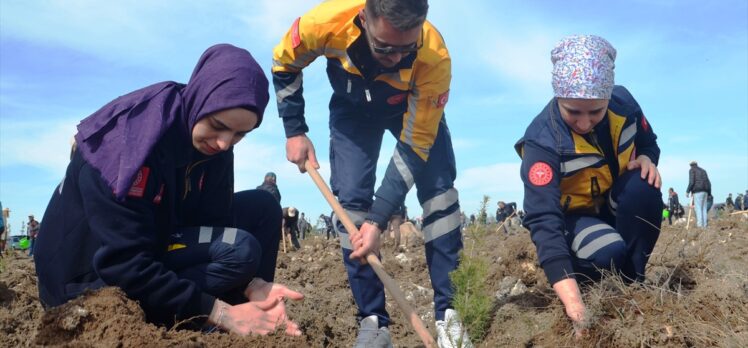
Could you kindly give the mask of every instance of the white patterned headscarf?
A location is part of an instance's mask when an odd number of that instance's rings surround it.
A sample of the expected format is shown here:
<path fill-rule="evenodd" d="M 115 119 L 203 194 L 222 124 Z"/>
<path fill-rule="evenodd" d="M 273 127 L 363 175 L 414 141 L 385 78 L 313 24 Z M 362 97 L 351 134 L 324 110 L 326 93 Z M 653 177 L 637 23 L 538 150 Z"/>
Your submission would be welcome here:
<path fill-rule="evenodd" d="M 553 64 L 552 79 L 552 84 L 555 96 L 562 98 L 587 99 L 610 99 L 614 84 L 614 74 L 616 51 L 608 41 L 601 37 L 593 35 L 568 36 L 560 41 L 551 52 L 551 60 Z"/>

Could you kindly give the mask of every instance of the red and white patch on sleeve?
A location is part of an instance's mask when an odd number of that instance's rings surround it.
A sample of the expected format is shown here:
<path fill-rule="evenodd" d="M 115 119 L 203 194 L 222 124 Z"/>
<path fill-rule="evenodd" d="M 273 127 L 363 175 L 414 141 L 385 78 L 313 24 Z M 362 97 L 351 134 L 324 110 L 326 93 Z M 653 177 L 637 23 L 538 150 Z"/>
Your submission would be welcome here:
<path fill-rule="evenodd" d="M 647 121 L 645 116 L 642 113 L 641 124 L 642 128 L 645 132 L 649 132 L 649 128 L 648 121 Z"/>
<path fill-rule="evenodd" d="M 150 168 L 143 165 L 135 176 L 132 186 L 128 192 L 129 197 L 141 198 L 143 197 L 150 169 Z"/>
<path fill-rule="evenodd" d="M 535 162 L 530 168 L 528 174 L 529 181 L 534 185 L 538 186 L 542 186 L 546 185 L 551 182 L 553 176 L 553 172 L 550 166 L 543 162 Z"/>
<path fill-rule="evenodd" d="M 292 25 L 292 38 L 291 36 L 292 42 L 292 46 L 294 49 L 298 47 L 301 43 L 300 33 L 299 28 L 300 17 L 298 17 L 294 22 Z"/>
<path fill-rule="evenodd" d="M 449 97 L 449 90 L 438 96 L 436 103 L 436 107 L 438 108 L 442 108 L 447 104 Z"/>

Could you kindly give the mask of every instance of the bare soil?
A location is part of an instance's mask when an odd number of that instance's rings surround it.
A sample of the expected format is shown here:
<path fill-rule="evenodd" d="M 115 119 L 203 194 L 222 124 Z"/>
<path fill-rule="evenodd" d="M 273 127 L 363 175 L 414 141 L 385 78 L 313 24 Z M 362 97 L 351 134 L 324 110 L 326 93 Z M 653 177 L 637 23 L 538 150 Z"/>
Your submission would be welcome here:
<path fill-rule="evenodd" d="M 646 283 L 627 287 L 618 278 L 610 277 L 584 291 L 585 301 L 591 314 L 588 336 L 574 339 L 571 326 L 539 267 L 533 246 L 526 231 L 520 230 L 509 236 L 493 232 L 497 226 L 487 226 L 491 231 L 487 237 L 477 241 L 468 233 L 465 241 L 474 255 L 485 259 L 491 267 L 486 282 L 496 295 L 490 324 L 485 337 L 473 337 L 477 347 L 557 347 L 561 346 L 604 347 L 652 346 L 657 347 L 748 347 L 748 256 L 748 218 L 741 216 L 727 216 L 715 221 L 705 230 L 680 226 L 664 226 L 657 246 L 650 260 Z M 241 337 L 219 332 L 206 333 L 177 329 L 167 329 L 146 323 L 141 308 L 116 288 L 107 288 L 87 294 L 62 306 L 45 312 L 39 303 L 33 261 L 19 253 L 8 253 L 0 261 L 0 347 L 28 347 L 41 346 L 78 347 L 351 347 L 356 336 L 355 307 L 343 266 L 338 242 L 315 237 L 301 241 L 303 249 L 279 255 L 276 280 L 304 293 L 307 298 L 301 303 L 288 302 L 289 312 L 305 333 L 300 337 L 290 338 L 279 333 L 264 337 Z M 429 329 L 434 333 L 432 292 L 422 246 L 416 241 L 406 248 L 395 249 L 389 238 L 382 249 L 384 267 L 396 280 Z M 393 319 L 391 330 L 395 347 L 421 347 L 420 342 L 394 302 L 388 298 L 387 308 Z"/>

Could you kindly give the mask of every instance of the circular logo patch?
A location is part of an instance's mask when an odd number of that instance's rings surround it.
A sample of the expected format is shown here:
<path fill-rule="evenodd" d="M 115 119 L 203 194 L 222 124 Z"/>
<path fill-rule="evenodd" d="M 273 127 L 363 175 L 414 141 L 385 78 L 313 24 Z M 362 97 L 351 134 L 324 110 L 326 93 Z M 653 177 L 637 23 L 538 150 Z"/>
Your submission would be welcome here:
<path fill-rule="evenodd" d="M 549 184 L 553 177 L 553 172 L 550 166 L 543 162 L 535 162 L 531 167 L 528 174 L 529 181 L 534 185 L 539 186 L 543 186 Z"/>

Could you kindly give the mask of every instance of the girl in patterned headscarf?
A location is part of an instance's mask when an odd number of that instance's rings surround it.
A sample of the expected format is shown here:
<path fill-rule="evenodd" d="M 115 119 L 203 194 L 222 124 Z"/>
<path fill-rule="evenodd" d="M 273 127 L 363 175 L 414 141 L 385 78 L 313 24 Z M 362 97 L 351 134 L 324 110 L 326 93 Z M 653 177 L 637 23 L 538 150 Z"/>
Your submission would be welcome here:
<path fill-rule="evenodd" d="M 643 281 L 646 262 L 658 238 L 662 203 L 660 190 L 661 180 L 656 166 L 660 152 L 652 129 L 635 99 L 625 88 L 614 84 L 616 51 L 606 39 L 592 35 L 564 37 L 551 52 L 553 98 L 532 122 L 515 147 L 522 158 L 521 175 L 525 187 L 524 208 L 526 214 L 523 224 L 530 229 L 532 239 L 536 246 L 540 263 L 578 333 L 582 334 L 587 323 L 586 311 L 579 288 L 579 282 L 597 281 L 601 276 L 600 269 L 616 271 L 625 281 Z"/>
<path fill-rule="evenodd" d="M 35 253 L 40 299 L 46 307 L 58 306 L 90 290 L 111 286 L 118 287 L 141 305 L 149 322 L 170 325 L 176 320 L 208 319 L 208 324 L 239 334 L 272 332 L 279 326 L 285 327 L 288 334 L 299 335 L 298 325 L 287 319 L 281 298 L 301 299 L 302 295 L 272 282 L 278 248 L 281 210 L 278 202 L 268 193 L 260 190 L 233 192 L 233 146 L 260 124 L 269 97 L 267 80 L 260 66 L 247 51 L 227 44 L 209 47 L 203 54 L 187 84 L 168 81 L 146 87 L 113 100 L 80 123 L 72 156 L 63 181 L 53 194 L 45 213 Z"/>

